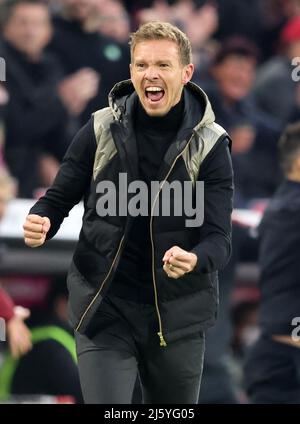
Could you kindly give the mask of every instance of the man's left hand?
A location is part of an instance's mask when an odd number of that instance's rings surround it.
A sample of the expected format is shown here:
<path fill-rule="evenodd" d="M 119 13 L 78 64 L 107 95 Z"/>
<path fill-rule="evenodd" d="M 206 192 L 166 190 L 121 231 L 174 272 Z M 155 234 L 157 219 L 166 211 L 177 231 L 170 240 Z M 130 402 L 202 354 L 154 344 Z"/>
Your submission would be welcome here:
<path fill-rule="evenodd" d="M 193 271 L 197 263 L 198 258 L 196 254 L 186 251 L 177 246 L 174 246 L 167 251 L 166 250 L 163 260 L 164 264 L 163 268 L 167 275 L 171 278 L 177 279 L 188 273 Z"/>

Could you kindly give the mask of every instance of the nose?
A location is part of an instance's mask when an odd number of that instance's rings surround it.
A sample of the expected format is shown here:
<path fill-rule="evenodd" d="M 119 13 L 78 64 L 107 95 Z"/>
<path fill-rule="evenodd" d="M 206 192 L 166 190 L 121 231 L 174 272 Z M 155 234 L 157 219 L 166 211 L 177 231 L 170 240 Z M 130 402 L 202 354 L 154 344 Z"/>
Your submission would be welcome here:
<path fill-rule="evenodd" d="M 156 67 L 150 66 L 149 66 L 146 71 L 145 75 L 146 79 L 151 80 L 155 80 L 159 78 L 158 71 Z"/>

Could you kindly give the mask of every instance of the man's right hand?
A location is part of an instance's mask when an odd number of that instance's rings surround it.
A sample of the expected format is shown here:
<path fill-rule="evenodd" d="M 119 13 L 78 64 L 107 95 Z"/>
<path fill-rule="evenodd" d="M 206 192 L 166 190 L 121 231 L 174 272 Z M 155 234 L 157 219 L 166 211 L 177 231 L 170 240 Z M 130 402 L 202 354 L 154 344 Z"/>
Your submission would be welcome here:
<path fill-rule="evenodd" d="M 86 107 L 89 101 L 96 96 L 99 88 L 100 79 L 100 75 L 94 70 L 90 68 L 83 68 L 70 75 L 61 81 L 58 86 L 58 94 L 65 106 L 68 110 L 71 115 L 77 116 L 81 114 Z"/>
<path fill-rule="evenodd" d="M 24 240 L 26 245 L 33 248 L 38 247 L 44 244 L 46 237 L 51 225 L 50 221 L 48 217 L 43 217 L 33 214 L 31 214 L 26 217 L 26 221 L 23 225 L 24 233 Z"/>
<path fill-rule="evenodd" d="M 31 334 L 29 329 L 24 322 L 30 315 L 30 311 L 27 309 L 20 306 L 14 306 L 14 314 L 12 318 L 7 322 L 7 332 L 9 345 L 12 356 L 17 359 L 22 355 L 26 354 L 32 347 Z"/>

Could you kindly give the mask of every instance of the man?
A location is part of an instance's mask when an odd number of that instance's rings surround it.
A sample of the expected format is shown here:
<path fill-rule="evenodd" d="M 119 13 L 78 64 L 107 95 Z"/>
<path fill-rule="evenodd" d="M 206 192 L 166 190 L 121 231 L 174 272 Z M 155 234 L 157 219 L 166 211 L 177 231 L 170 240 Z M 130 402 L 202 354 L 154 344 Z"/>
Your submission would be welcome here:
<path fill-rule="evenodd" d="M 116 40 L 121 44 L 126 43 L 129 37 L 130 31 L 130 17 L 127 12 L 123 3 L 116 0 L 107 0 L 104 2 L 100 2 L 99 7 L 101 14 L 100 30 L 101 34 Z"/>
<path fill-rule="evenodd" d="M 204 351 L 204 330 L 215 322 L 217 303 L 217 270 L 223 267 L 229 259 L 231 247 L 232 175 L 228 137 L 225 131 L 214 122 L 214 116 L 206 94 L 190 81 L 194 71 L 189 40 L 179 29 L 168 23 L 155 22 L 143 25 L 131 38 L 131 80 L 116 84 L 109 96 L 109 107 L 98 111 L 76 137 L 66 155 L 55 182 L 44 197 L 32 208 L 24 225 L 25 244 L 32 247 L 38 247 L 54 235 L 71 208 L 84 196 L 85 210 L 80 238 L 68 276 L 70 320 L 75 328 L 80 375 L 85 403 L 130 403 L 137 372 L 141 380 L 145 403 L 197 403 Z M 181 198 L 171 189 L 164 200 L 168 183 L 192 184 L 193 190 L 185 200 L 197 202 L 196 188 L 203 179 L 205 183 L 204 225 L 189 228 L 186 223 L 187 212 L 176 215 L 175 211 L 164 214 L 157 206 L 167 199 L 172 208 Z M 148 203 L 146 210 L 136 216 L 129 212 L 135 199 L 130 191 L 139 181 L 143 186 L 140 203 Z M 113 193 L 120 195 L 117 214 L 112 210 L 104 215 L 105 203 L 114 210 Z M 102 182 L 108 182 L 109 189 L 103 190 Z M 123 188 L 125 178 L 129 186 Z"/>
<path fill-rule="evenodd" d="M 270 202 L 260 225 L 260 251 L 259 258 L 261 270 L 260 286 L 261 290 L 260 315 L 259 319 L 261 335 L 249 352 L 245 370 L 246 384 L 250 400 L 254 403 L 300 403 L 300 360 L 299 323 L 300 297 L 299 274 L 300 252 L 300 235 L 299 231 L 300 219 L 300 122 L 287 127 L 279 142 L 280 160 L 285 178 Z"/>
<path fill-rule="evenodd" d="M 0 365 L 0 399 L 6 400 L 15 395 L 24 396 L 37 395 L 68 396 L 71 402 L 82 403 L 82 399 L 76 357 L 74 337 L 70 333 L 70 329 L 67 323 L 67 290 L 60 278 L 52 280 L 43 307 L 32 308 L 30 317 L 27 323 L 29 330 L 23 322 L 14 325 L 18 331 L 15 335 L 15 346 L 18 339 L 20 347 L 16 345 L 23 354 L 21 358 L 8 351 Z M 30 345 L 25 352 L 21 351 L 26 340 L 28 332 Z"/>
<path fill-rule="evenodd" d="M 29 330 L 24 322 L 24 320 L 28 318 L 30 311 L 20 306 L 15 306 L 10 296 L 0 287 L 0 318 L 5 320 L 9 346 L 12 357 L 17 358 L 26 353 L 30 350 L 32 346 L 31 339 L 31 335 Z"/>
<path fill-rule="evenodd" d="M 81 122 L 85 123 L 93 112 L 98 108 L 106 106 L 106 102 L 107 96 L 112 86 L 117 82 L 122 79 L 128 78 L 128 61 L 129 51 L 128 46 L 118 42 L 114 39 L 105 36 L 100 33 L 102 20 L 102 1 L 98 0 L 64 0 L 62 3 L 62 10 L 60 14 L 54 18 L 54 36 L 49 49 L 58 57 L 66 75 L 76 72 L 81 72 L 85 69 L 95 74 L 98 80 L 97 89 L 93 96 L 80 115 Z"/>
<path fill-rule="evenodd" d="M 4 161 L 3 152 L 5 135 L 3 121 L 3 116 L 5 107 L 9 99 L 9 97 L 7 91 L 1 83 L 0 84 L 0 168 L 4 167 Z"/>
<path fill-rule="evenodd" d="M 282 129 L 288 123 L 296 102 L 297 90 L 299 83 L 297 67 L 299 63 L 297 60 L 300 55 L 300 16 L 295 16 L 287 21 L 280 33 L 279 42 L 280 49 L 278 54 L 262 64 L 258 72 L 254 88 L 254 95 L 257 103 L 261 110 L 269 114 L 278 121 Z"/>
<path fill-rule="evenodd" d="M 31 336 L 29 330 L 24 322 L 30 315 L 30 311 L 20 306 L 15 306 L 13 300 L 0 285 L 0 319 L 4 319 L 6 325 L 6 329 L 9 347 L 12 357 L 17 358 L 29 351 L 31 348 Z M 16 185 L 14 180 L 7 171 L 3 164 L 0 168 L 0 221 L 1 221 L 6 212 L 7 206 L 10 200 L 13 199 L 16 193 Z"/>
<path fill-rule="evenodd" d="M 5 128 L 5 160 L 11 172 L 18 180 L 20 197 L 32 197 L 34 190 L 40 187 L 48 187 L 52 183 L 69 142 L 71 129 L 76 123 L 75 118 L 85 107 L 90 98 L 94 96 L 98 86 L 98 82 L 94 75 L 90 75 L 90 71 L 74 74 L 62 80 L 62 72 L 56 60 L 52 55 L 45 53 L 45 49 L 52 36 L 52 28 L 50 14 L 47 5 L 41 0 L 6 0 L 0 8 L 3 38 L 0 45 L 0 56 L 5 57 L 7 68 L 7 74 L 4 86 L 8 93 L 9 98 L 4 106 L 3 115 L 3 120 Z"/>
<path fill-rule="evenodd" d="M 235 207 L 246 207 L 254 199 L 270 197 L 274 192 L 278 184 L 279 171 L 276 159 L 276 143 L 280 134 L 280 129 L 275 121 L 268 115 L 257 108 L 251 96 L 251 92 L 255 76 L 258 57 L 258 52 L 255 46 L 246 39 L 233 37 L 224 43 L 216 56 L 211 69 L 212 79 L 205 88 L 209 96 L 218 122 L 226 128 L 232 140 L 232 152 L 233 166 L 235 170 Z M 255 161 L 256 167 L 251 166 Z"/>

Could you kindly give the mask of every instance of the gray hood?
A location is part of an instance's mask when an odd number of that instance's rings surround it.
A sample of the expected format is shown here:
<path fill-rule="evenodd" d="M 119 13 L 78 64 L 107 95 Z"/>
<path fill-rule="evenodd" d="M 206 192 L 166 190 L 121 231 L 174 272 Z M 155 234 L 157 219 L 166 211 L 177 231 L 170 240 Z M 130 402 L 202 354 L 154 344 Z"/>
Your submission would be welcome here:
<path fill-rule="evenodd" d="M 184 118 L 184 127 L 187 129 L 193 129 L 197 130 L 201 127 L 211 124 L 215 121 L 215 116 L 210 102 L 207 95 L 199 86 L 192 82 L 188 82 L 184 89 L 184 99 L 185 103 Z M 119 120 L 131 110 L 131 107 L 134 101 L 137 97 L 134 87 L 130 79 L 118 83 L 113 87 L 108 97 L 109 105 L 114 115 L 115 119 Z"/>

